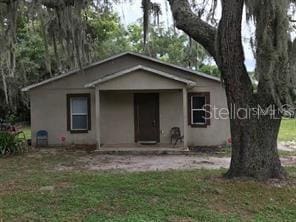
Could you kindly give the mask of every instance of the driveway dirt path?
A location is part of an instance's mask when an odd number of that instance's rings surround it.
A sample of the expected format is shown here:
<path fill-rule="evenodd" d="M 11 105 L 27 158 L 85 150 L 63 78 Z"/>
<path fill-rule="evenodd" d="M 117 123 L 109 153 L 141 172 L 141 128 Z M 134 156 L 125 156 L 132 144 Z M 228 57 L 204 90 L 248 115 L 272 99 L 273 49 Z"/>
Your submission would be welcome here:
<path fill-rule="evenodd" d="M 77 169 L 86 170 L 102 171 L 107 170 L 118 170 L 132 172 L 155 171 L 178 170 L 203 169 L 213 169 L 228 168 L 230 163 L 230 157 L 215 157 L 207 156 L 209 157 L 178 155 L 165 155 L 149 156 L 145 155 L 137 156 L 125 155 L 121 156 L 115 155 L 91 155 L 85 155 L 77 159 L 71 164 L 64 165 L 62 164 L 57 166 L 55 170 L 73 170 Z M 281 159 L 284 166 L 296 166 L 296 157 L 286 157 Z"/>
<path fill-rule="evenodd" d="M 287 141 L 285 142 L 278 142 L 278 149 L 282 151 L 292 152 L 296 152 L 296 141 Z"/>

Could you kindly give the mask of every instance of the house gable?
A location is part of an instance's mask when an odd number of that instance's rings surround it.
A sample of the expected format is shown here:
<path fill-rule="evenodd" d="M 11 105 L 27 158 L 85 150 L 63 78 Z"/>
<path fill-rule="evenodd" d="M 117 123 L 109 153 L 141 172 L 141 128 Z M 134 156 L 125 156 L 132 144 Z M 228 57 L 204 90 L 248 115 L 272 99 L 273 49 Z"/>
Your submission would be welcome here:
<path fill-rule="evenodd" d="M 140 65 L 109 75 L 103 77 L 93 82 L 86 84 L 85 87 L 92 87 L 99 86 L 100 89 L 111 89 L 109 90 L 120 89 L 122 90 L 127 89 L 171 89 L 182 88 L 186 85 L 192 87 L 196 85 L 196 83 L 192 81 L 182 78 L 157 70 L 147 67 Z"/>
<path fill-rule="evenodd" d="M 218 83 L 221 81 L 217 78 L 174 65 L 163 62 L 159 60 L 142 55 L 128 52 L 114 56 L 85 67 L 84 71 L 76 70 L 54 77 L 36 84 L 31 85 L 26 87 L 21 90 L 24 91 L 28 91 L 36 88 L 55 89 L 66 89 L 64 88 L 72 89 L 83 88 L 87 84 L 109 75 L 140 65 L 154 69 L 181 78 L 189 80 L 194 81 L 198 78 L 202 79 L 206 81 L 212 81 Z"/>

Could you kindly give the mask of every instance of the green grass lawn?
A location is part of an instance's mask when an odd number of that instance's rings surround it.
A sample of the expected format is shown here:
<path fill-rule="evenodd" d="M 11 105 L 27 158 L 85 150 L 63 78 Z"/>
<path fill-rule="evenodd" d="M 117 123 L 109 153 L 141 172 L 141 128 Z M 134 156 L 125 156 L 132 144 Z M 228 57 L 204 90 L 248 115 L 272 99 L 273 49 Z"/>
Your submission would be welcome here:
<path fill-rule="evenodd" d="M 279 186 L 254 181 L 224 180 L 221 176 L 222 170 L 211 171 L 207 170 L 158 172 L 129 173 L 119 172 L 99 172 L 82 170 L 62 171 L 55 170 L 56 164 L 69 165 L 81 154 L 59 152 L 55 154 L 42 153 L 28 154 L 11 158 L 0 159 L 0 221 L 39 221 L 127 221 L 131 222 L 148 221 L 289 221 L 295 221 L 296 215 L 296 168 L 288 169 L 291 177 L 290 181 Z"/>
<path fill-rule="evenodd" d="M 278 137 L 280 141 L 287 141 L 296 140 L 296 119 L 283 119 L 281 125 L 280 131 Z"/>

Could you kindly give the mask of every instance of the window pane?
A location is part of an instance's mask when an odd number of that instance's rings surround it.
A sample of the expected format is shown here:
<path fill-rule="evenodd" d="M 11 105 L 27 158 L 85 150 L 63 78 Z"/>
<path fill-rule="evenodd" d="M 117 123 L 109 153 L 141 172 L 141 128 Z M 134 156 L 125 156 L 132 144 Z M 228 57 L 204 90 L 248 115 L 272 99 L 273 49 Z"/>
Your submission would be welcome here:
<path fill-rule="evenodd" d="M 205 97 L 203 96 L 193 96 L 192 99 L 192 108 L 195 109 L 203 109 L 203 107 L 205 104 Z"/>
<path fill-rule="evenodd" d="M 87 98 L 85 97 L 74 97 L 76 98 L 71 98 L 72 114 L 78 113 L 81 114 L 86 114 L 88 113 Z"/>
<path fill-rule="evenodd" d="M 73 130 L 78 129 L 87 129 L 88 127 L 87 120 L 88 122 L 88 116 L 86 115 L 73 115 L 72 118 L 72 128 Z"/>
<path fill-rule="evenodd" d="M 206 112 L 201 110 L 202 111 L 193 111 L 193 118 L 192 123 L 195 124 L 206 123 Z"/>

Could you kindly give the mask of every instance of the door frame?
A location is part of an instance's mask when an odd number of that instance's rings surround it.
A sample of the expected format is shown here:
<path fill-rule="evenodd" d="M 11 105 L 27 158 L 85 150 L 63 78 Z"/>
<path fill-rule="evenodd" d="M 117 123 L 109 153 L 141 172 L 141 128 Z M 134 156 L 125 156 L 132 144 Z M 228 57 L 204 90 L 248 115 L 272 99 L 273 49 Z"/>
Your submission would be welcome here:
<path fill-rule="evenodd" d="M 140 141 L 139 128 L 138 121 L 140 121 L 138 114 L 137 105 L 137 95 L 146 94 L 154 94 L 155 98 L 156 105 L 155 108 L 155 122 L 156 120 L 155 127 L 157 129 L 155 129 L 157 133 L 156 134 L 156 142 L 159 143 L 160 143 L 160 121 L 159 114 L 160 116 L 159 103 L 159 93 L 150 92 L 146 92 L 144 93 L 134 93 L 134 127 L 135 143 L 139 142 Z"/>

